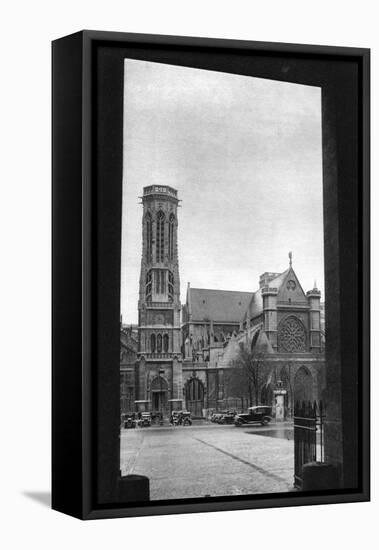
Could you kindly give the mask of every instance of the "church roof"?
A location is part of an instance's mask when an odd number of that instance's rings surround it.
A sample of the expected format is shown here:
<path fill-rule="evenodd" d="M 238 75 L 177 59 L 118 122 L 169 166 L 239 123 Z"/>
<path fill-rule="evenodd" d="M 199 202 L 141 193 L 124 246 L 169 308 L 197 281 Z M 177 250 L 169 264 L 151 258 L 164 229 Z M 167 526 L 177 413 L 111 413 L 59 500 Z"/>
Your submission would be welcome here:
<path fill-rule="evenodd" d="M 250 320 L 254 318 L 261 314 L 263 310 L 263 300 L 261 292 L 261 288 L 252 294 L 251 299 L 248 305 L 247 311 L 245 317 L 246 319 L 246 315 Z M 275 288 L 279 291 L 285 281 L 288 274 L 293 270 L 291 266 L 289 268 L 270 281 L 269 280 L 268 286 L 271 288 Z"/>
<path fill-rule="evenodd" d="M 273 279 L 269 282 L 269 286 L 272 288 L 276 288 L 279 290 L 284 281 L 285 278 L 292 268 L 290 267 L 282 273 L 275 278 Z"/>
<path fill-rule="evenodd" d="M 256 353 L 264 353 L 262 354 L 274 353 L 272 346 L 268 338 L 266 333 L 262 330 L 260 330 L 256 344 L 254 349 Z"/>
<path fill-rule="evenodd" d="M 193 321 L 213 320 L 214 322 L 235 323 L 239 323 L 247 307 L 252 296 L 251 292 L 230 291 L 209 289 L 203 289 L 189 288 L 189 295 L 186 299 L 190 301 L 190 305 Z"/>
<path fill-rule="evenodd" d="M 259 315 L 263 310 L 263 302 L 262 295 L 260 290 L 254 292 L 248 305 L 248 309 L 247 314 L 248 318 L 251 319 Z"/>

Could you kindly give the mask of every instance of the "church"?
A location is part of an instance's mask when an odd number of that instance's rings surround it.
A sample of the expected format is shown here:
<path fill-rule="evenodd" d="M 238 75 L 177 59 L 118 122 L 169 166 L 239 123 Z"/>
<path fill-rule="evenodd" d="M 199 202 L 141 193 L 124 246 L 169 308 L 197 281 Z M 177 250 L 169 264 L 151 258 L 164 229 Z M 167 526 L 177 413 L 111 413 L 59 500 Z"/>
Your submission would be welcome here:
<path fill-rule="evenodd" d="M 159 412 L 166 416 L 173 410 L 188 409 L 195 418 L 201 418 L 216 410 L 242 410 L 251 405 L 260 404 L 274 405 L 276 393 L 284 395 L 285 414 L 291 416 L 295 401 L 320 399 L 325 383 L 325 348 L 324 312 L 320 294 L 315 282 L 313 290 L 304 291 L 292 265 L 291 252 L 288 267 L 281 273 L 266 272 L 261 275 L 256 290 L 241 291 L 192 288 L 188 282 L 185 305 L 181 306 L 177 232 L 178 228 L 178 193 L 173 187 L 152 185 L 143 188 L 142 205 L 142 253 L 139 286 L 138 325 L 127 327 L 121 323 L 120 340 L 121 412 L 138 411 Z M 241 376 L 244 370 L 241 365 L 242 355 L 254 371 L 254 388 L 247 392 L 248 383 Z"/>

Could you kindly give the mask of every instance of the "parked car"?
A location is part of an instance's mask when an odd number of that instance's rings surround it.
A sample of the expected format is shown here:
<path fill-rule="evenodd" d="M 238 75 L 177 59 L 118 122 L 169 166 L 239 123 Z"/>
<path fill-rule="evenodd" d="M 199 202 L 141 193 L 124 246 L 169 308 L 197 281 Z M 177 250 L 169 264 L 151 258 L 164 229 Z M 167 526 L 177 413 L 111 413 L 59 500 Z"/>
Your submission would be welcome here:
<path fill-rule="evenodd" d="M 181 418 L 181 424 L 184 426 L 188 425 L 192 425 L 191 412 L 183 410 L 182 412 L 181 410 L 180 420 Z"/>
<path fill-rule="evenodd" d="M 236 413 L 232 411 L 229 411 L 221 415 L 220 419 L 218 421 L 219 424 L 233 424 L 235 419 Z"/>
<path fill-rule="evenodd" d="M 211 416 L 211 421 L 215 423 L 219 423 L 219 421 L 224 413 L 222 412 L 216 412 L 218 413 L 213 413 L 212 418 Z"/>
<path fill-rule="evenodd" d="M 152 412 L 151 415 L 151 421 L 152 425 L 156 424 L 163 425 L 163 413 L 161 412 Z"/>
<path fill-rule="evenodd" d="M 151 426 L 151 413 L 149 412 L 142 412 L 138 424 L 142 427 L 147 427 Z"/>
<path fill-rule="evenodd" d="M 223 424 L 224 422 L 223 423 L 224 418 L 230 414 L 230 411 L 226 410 L 219 412 L 217 417 L 215 421 L 219 424 Z"/>
<path fill-rule="evenodd" d="M 255 406 L 249 408 L 247 413 L 243 413 L 235 415 L 234 424 L 238 426 L 261 423 L 263 425 L 267 425 L 272 419 L 272 406 Z"/>
<path fill-rule="evenodd" d="M 185 426 L 188 425 L 192 425 L 191 412 L 182 410 L 180 411 L 173 411 L 171 414 L 170 423 L 175 426 L 177 425 L 181 425 Z"/>
<path fill-rule="evenodd" d="M 125 429 L 135 428 L 136 426 L 136 420 L 135 413 L 127 413 L 125 414 L 124 415 L 124 421 L 123 419 Z"/>

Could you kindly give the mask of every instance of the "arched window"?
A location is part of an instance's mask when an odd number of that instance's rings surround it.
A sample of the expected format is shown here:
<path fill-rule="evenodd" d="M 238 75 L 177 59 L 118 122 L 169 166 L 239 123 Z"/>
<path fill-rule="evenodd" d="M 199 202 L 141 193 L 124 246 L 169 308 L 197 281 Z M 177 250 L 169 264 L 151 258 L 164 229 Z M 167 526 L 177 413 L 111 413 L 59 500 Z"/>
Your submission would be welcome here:
<path fill-rule="evenodd" d="M 156 348 L 156 339 L 155 334 L 151 334 L 150 341 L 151 352 L 154 353 Z"/>
<path fill-rule="evenodd" d="M 306 334 L 304 326 L 298 318 L 294 316 L 289 316 L 281 322 L 278 332 L 278 343 L 280 352 L 301 352 L 306 351 Z"/>
<path fill-rule="evenodd" d="M 152 287 L 152 272 L 153 271 L 149 270 L 146 275 L 145 292 L 146 301 L 151 301 Z"/>
<path fill-rule="evenodd" d="M 169 260 L 173 260 L 174 256 L 174 234 L 175 222 L 175 218 L 174 214 L 171 214 L 169 218 L 169 233 L 168 246 Z"/>
<path fill-rule="evenodd" d="M 161 353 L 162 351 L 162 338 L 161 334 L 158 334 L 157 339 L 157 353 Z"/>
<path fill-rule="evenodd" d="M 145 219 L 146 221 L 146 258 L 147 262 L 151 262 L 152 260 L 152 223 L 151 214 L 148 212 Z"/>
<path fill-rule="evenodd" d="M 165 334 L 163 337 L 163 349 L 165 353 L 167 353 L 169 348 L 169 338 L 168 334 Z"/>
<path fill-rule="evenodd" d="M 169 301 L 171 302 L 173 301 L 174 289 L 174 277 L 172 273 L 172 272 L 169 271 L 168 274 L 168 293 Z"/>
<path fill-rule="evenodd" d="M 155 293 L 158 294 L 165 294 L 166 292 L 166 271 L 164 270 L 155 270 Z"/>
<path fill-rule="evenodd" d="M 165 216 L 163 212 L 159 211 L 157 215 L 156 234 L 156 258 L 157 262 L 164 262 L 164 230 Z"/>

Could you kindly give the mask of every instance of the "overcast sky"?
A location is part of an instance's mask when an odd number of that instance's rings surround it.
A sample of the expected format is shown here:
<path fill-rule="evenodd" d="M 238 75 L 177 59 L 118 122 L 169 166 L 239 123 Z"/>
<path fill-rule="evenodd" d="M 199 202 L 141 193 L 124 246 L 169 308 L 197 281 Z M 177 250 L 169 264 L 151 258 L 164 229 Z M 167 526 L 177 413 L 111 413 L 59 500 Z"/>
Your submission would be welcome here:
<path fill-rule="evenodd" d="M 193 287 L 248 291 L 256 291 L 260 274 L 266 271 L 283 272 L 288 266 L 288 251 L 293 251 L 293 266 L 305 291 L 312 288 L 315 278 L 320 291 L 324 290 L 322 191 L 321 114 L 321 92 L 319 88 L 216 72 L 134 60 L 125 60 L 122 264 L 121 312 L 125 323 L 136 323 L 140 264 L 141 256 L 142 206 L 139 199 L 143 187 L 152 184 L 169 185 L 177 189 L 181 204 L 178 214 L 178 244 L 182 303 L 185 299 L 187 281 Z"/>

